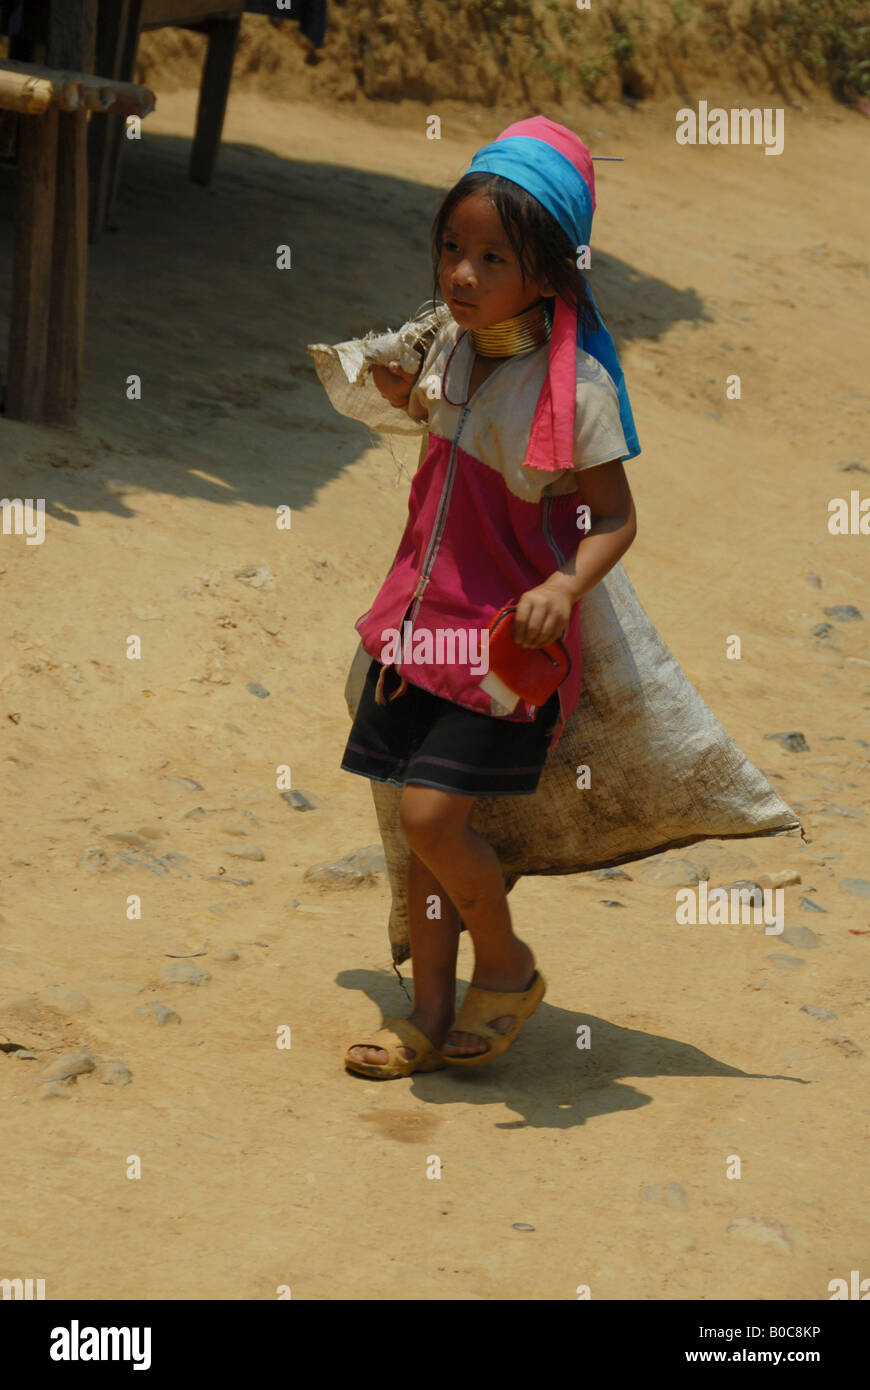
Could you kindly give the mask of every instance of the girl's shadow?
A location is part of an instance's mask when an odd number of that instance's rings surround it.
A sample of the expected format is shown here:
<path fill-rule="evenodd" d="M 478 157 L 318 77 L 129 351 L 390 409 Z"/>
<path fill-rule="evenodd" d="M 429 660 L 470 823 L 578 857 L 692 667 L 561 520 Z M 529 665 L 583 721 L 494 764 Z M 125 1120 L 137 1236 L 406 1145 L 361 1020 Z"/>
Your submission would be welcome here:
<path fill-rule="evenodd" d="M 729 1077 L 811 1084 L 800 1078 L 768 1073 L 749 1073 L 713 1058 L 691 1044 L 615 1025 L 595 1016 L 558 1008 L 545 1000 L 526 1024 L 518 1041 L 502 1058 L 479 1068 L 452 1067 L 433 1073 L 414 1074 L 411 1079 L 412 1094 L 431 1104 L 453 1104 L 461 1099 L 473 1104 L 505 1104 L 522 1118 L 495 1125 L 506 1130 L 528 1127 L 563 1129 L 584 1124 L 588 1118 L 649 1105 L 653 1098 L 629 1085 L 619 1084 L 618 1078 L 665 1076 Z M 410 1011 L 393 978 L 384 973 L 362 970 L 341 971 L 336 980 L 340 987 L 365 991 L 387 1016 L 402 1016 Z"/>

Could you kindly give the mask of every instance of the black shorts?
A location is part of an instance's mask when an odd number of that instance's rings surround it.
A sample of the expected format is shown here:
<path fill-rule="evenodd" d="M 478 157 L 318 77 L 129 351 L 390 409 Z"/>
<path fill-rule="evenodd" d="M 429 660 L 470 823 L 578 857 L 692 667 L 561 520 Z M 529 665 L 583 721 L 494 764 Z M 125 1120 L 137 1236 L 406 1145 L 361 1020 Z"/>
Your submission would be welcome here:
<path fill-rule="evenodd" d="M 403 694 L 379 706 L 375 700 L 375 689 L 381 669 L 379 661 L 372 659 L 356 715 L 341 763 L 342 769 L 373 779 L 401 786 L 408 784 L 429 786 L 470 796 L 507 796 L 530 795 L 536 791 L 559 715 L 558 695 L 554 693 L 531 722 L 510 721 L 475 712 L 409 683 Z M 384 677 L 383 693 L 386 698 L 398 688 L 401 678 L 391 666 Z"/>

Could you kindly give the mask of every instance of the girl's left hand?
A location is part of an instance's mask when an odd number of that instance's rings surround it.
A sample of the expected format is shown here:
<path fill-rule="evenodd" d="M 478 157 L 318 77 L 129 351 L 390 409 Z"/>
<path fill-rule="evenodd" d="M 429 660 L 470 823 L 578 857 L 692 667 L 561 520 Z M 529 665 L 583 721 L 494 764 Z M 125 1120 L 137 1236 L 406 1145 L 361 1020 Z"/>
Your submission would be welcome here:
<path fill-rule="evenodd" d="M 514 619 L 513 636 L 519 646 L 529 648 L 543 648 L 563 635 L 569 623 L 574 602 L 570 580 L 562 574 L 556 574 L 542 584 L 525 592 L 519 599 Z"/>

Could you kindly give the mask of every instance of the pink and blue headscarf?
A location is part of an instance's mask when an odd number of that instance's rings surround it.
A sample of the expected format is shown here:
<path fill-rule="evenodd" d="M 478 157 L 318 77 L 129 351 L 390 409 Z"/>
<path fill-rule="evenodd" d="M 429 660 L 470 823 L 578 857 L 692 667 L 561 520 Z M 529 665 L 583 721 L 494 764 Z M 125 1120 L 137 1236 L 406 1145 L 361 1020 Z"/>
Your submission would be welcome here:
<path fill-rule="evenodd" d="M 590 244 L 592 219 L 596 203 L 592 157 L 586 145 L 572 131 L 540 115 L 508 126 L 494 142 L 477 151 L 467 172 L 489 172 L 516 183 L 536 198 L 561 226 L 576 248 Z M 591 355 L 605 367 L 617 388 L 621 423 L 628 450 L 627 459 L 641 453 L 624 377 L 614 342 L 603 321 L 587 284 L 597 327 L 591 331 L 579 325 L 576 311 L 557 295 L 550 344 L 548 375 L 538 401 L 530 435 L 526 465 L 549 471 L 573 467 L 577 347 Z"/>

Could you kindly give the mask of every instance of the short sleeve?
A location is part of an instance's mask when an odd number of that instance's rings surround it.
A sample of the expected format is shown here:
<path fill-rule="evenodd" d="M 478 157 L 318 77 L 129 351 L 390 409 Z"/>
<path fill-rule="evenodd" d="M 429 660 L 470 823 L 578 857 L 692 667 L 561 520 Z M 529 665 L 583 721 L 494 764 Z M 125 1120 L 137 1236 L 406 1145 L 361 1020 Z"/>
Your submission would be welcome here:
<path fill-rule="evenodd" d="M 580 470 L 596 466 L 614 459 L 627 457 L 629 450 L 621 424 L 618 391 L 610 375 L 604 367 L 590 355 L 578 351 L 576 400 L 574 434 L 574 470 Z"/>

